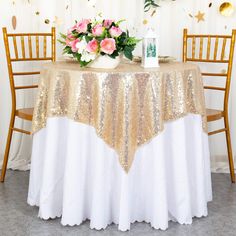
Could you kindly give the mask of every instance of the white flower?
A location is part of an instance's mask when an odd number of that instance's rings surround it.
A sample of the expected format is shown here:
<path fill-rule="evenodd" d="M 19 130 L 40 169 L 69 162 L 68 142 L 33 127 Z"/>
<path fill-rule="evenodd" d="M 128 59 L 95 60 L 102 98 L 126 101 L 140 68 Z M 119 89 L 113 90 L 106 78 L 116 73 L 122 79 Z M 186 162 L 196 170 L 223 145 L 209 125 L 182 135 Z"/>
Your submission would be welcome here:
<path fill-rule="evenodd" d="M 89 62 L 95 60 L 96 56 L 96 54 L 94 53 L 90 53 L 86 51 L 83 51 L 81 58 L 81 61 Z"/>
<path fill-rule="evenodd" d="M 84 50 L 85 50 L 87 46 L 87 43 L 84 37 L 83 39 L 76 44 L 76 48 L 78 49 L 78 53 L 82 54 Z"/>
<path fill-rule="evenodd" d="M 97 55 L 96 53 L 90 53 L 86 50 L 87 46 L 87 43 L 85 37 L 83 37 L 81 41 L 79 41 L 76 45 L 77 50 L 78 48 L 78 53 L 81 54 L 81 61 L 88 62 L 95 60 L 95 59 Z"/>

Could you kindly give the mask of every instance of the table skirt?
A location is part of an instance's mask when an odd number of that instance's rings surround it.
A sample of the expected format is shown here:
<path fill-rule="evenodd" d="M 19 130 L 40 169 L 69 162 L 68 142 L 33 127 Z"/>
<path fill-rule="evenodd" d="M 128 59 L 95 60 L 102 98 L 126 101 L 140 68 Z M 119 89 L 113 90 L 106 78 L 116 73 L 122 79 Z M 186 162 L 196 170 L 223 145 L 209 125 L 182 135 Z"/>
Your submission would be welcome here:
<path fill-rule="evenodd" d="M 49 118 L 45 128 L 34 134 L 28 199 L 28 203 L 39 207 L 39 218 L 46 219 L 60 217 L 62 225 L 80 225 L 85 219 L 90 219 L 90 228 L 99 230 L 106 228 L 109 224 L 114 223 L 118 225 L 118 229 L 124 231 L 129 230 L 132 222 L 149 222 L 153 228 L 167 230 L 169 219 L 182 224 L 191 224 L 193 217 L 207 216 L 207 202 L 212 201 L 212 193 L 208 141 L 208 137 L 202 128 L 202 119 L 200 115 L 191 114 L 178 120 L 166 123 L 164 131 L 137 150 L 134 161 L 128 174 L 124 171 L 119 162 L 117 153 L 96 135 L 94 128 L 65 118 Z"/>

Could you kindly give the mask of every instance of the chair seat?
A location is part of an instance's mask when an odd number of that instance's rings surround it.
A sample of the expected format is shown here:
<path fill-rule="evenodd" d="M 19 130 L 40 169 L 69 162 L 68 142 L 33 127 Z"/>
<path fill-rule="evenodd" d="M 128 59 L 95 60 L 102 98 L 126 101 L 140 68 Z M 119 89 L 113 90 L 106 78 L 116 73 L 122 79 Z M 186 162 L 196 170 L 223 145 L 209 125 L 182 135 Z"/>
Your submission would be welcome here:
<path fill-rule="evenodd" d="M 215 121 L 221 119 L 223 116 L 224 118 L 224 112 L 220 110 L 210 109 L 206 109 L 207 119 L 208 122 Z"/>
<path fill-rule="evenodd" d="M 16 116 L 20 118 L 25 120 L 32 121 L 33 116 L 33 112 L 34 108 L 27 108 L 23 109 L 20 109 L 16 110 Z"/>

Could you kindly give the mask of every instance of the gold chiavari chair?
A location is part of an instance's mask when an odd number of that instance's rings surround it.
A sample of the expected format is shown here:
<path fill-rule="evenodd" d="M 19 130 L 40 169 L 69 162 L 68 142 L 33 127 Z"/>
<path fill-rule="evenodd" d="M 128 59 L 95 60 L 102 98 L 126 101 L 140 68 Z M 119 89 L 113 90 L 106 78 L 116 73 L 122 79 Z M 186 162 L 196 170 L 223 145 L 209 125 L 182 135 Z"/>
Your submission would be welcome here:
<path fill-rule="evenodd" d="M 227 67 L 227 72 L 217 73 L 202 73 L 202 76 L 211 77 L 221 77 L 226 78 L 225 82 L 225 86 L 220 87 L 214 86 L 204 86 L 205 89 L 211 90 L 220 91 L 224 92 L 224 101 L 222 110 L 207 109 L 207 121 L 210 122 L 216 121 L 224 118 L 224 128 L 209 132 L 209 135 L 219 134 L 217 133 L 225 132 L 227 145 L 229 165 L 232 183 L 235 183 L 235 177 L 233 157 L 231 143 L 230 130 L 228 116 L 228 105 L 231 79 L 233 62 L 235 42 L 236 30 L 232 30 L 232 35 L 189 35 L 187 29 L 184 29 L 183 42 L 183 61 L 186 62 L 214 63 L 225 64 Z M 226 56 L 226 46 L 228 42 L 229 48 L 229 52 Z M 215 49 L 212 51 L 211 47 L 212 43 Z M 199 50 L 197 50 L 197 45 L 199 45 Z M 204 47 L 206 52 L 204 54 Z"/>
<path fill-rule="evenodd" d="M 12 109 L 10 122 L 7 140 L 3 163 L 2 168 L 0 181 L 4 183 L 7 166 L 10 148 L 13 132 L 14 131 L 29 135 L 31 133 L 29 131 L 17 128 L 14 126 L 16 117 L 28 121 L 32 121 L 33 113 L 33 108 L 29 108 L 17 109 L 17 100 L 16 91 L 23 90 L 33 89 L 38 87 L 37 85 L 17 86 L 15 84 L 15 77 L 26 76 L 31 76 L 40 74 L 40 71 L 28 72 L 13 72 L 14 64 L 18 62 L 22 62 L 47 61 L 55 61 L 56 55 L 56 34 L 54 26 L 49 33 L 18 33 L 12 34 L 8 33 L 6 28 L 3 28 L 3 34 L 6 53 L 10 84 L 11 91 L 12 105 Z M 52 44 L 51 45 L 51 49 L 49 51 L 48 43 Z M 10 47 L 10 43 L 12 43 L 14 47 Z"/>

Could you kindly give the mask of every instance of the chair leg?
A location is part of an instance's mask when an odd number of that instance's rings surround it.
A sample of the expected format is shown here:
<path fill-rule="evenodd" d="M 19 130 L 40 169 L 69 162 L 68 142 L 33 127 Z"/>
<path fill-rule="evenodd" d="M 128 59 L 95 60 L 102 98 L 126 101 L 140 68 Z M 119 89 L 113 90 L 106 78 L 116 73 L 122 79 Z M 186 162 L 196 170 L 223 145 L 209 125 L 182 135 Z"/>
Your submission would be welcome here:
<path fill-rule="evenodd" d="M 12 137 L 14 124 L 15 120 L 15 117 L 12 117 L 10 122 L 8 134 L 6 146 L 3 162 L 1 173 L 1 175 L 0 182 L 4 183 L 7 167 L 8 161 L 10 149 Z"/>
<path fill-rule="evenodd" d="M 232 184 L 233 183 L 235 183 L 235 173 L 233 157 L 231 142 L 230 129 L 229 127 L 228 116 L 225 116 L 224 119 L 224 121 L 226 129 L 226 136 L 227 146 L 228 154 L 229 166 L 231 177 Z"/>

